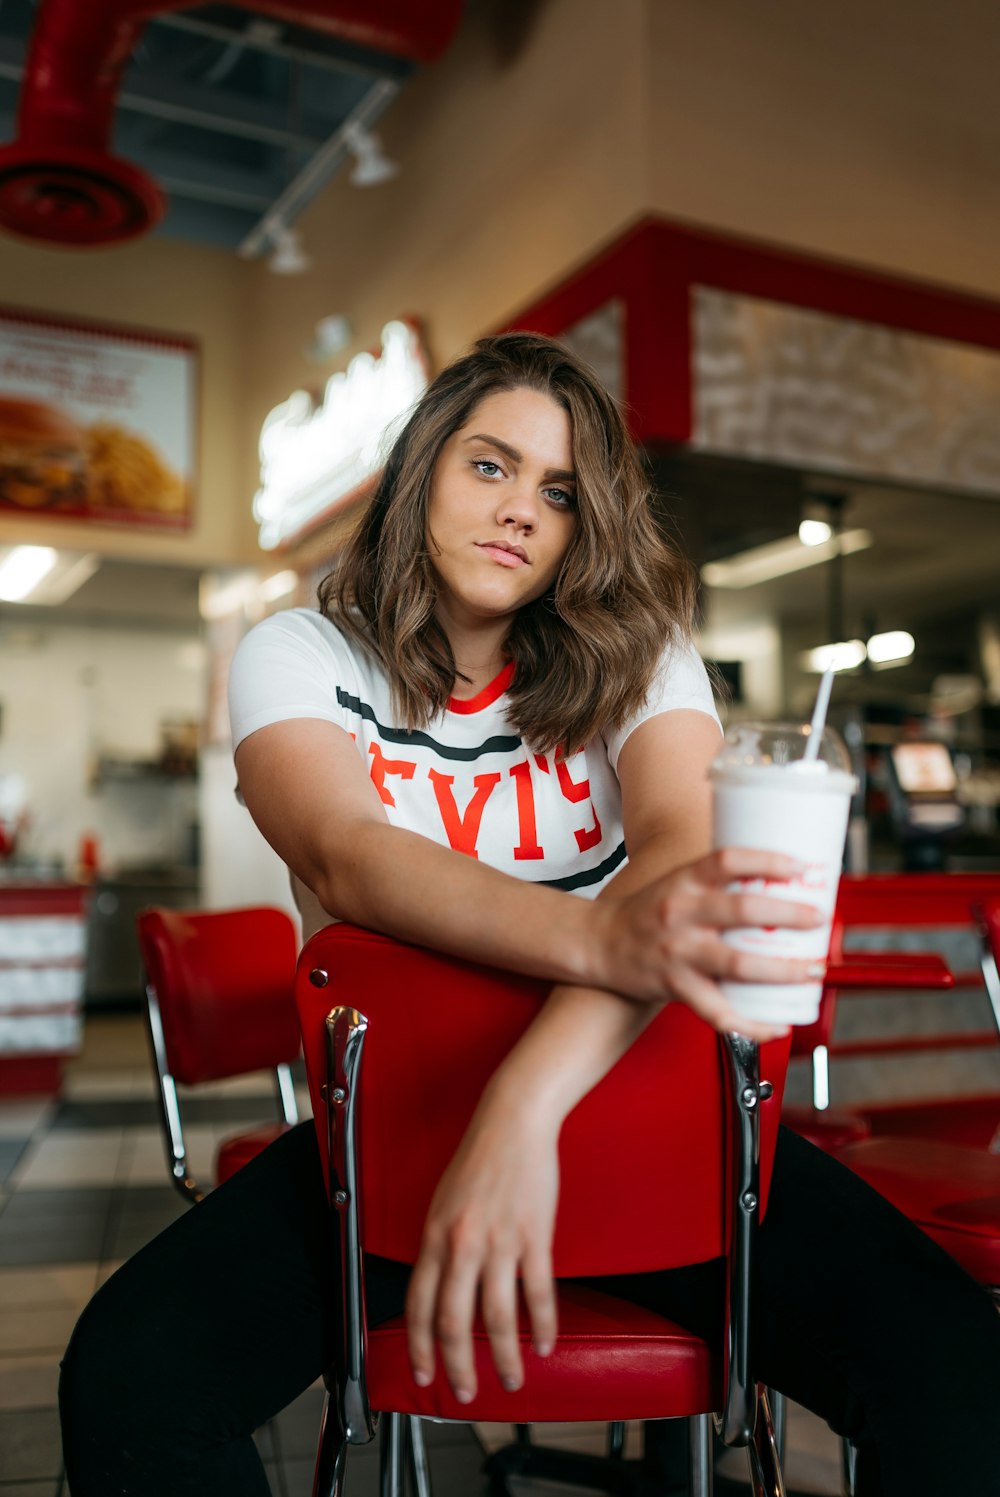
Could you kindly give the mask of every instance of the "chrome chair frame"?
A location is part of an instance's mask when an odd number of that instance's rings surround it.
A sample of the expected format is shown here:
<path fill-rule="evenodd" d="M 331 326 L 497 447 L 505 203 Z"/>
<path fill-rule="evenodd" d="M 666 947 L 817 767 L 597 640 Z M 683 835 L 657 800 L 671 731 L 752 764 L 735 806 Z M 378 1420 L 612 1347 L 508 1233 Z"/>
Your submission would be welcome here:
<path fill-rule="evenodd" d="M 357 1091 L 368 1019 L 352 1006 L 336 1006 L 326 1017 L 327 1081 L 322 1093 L 326 1102 L 330 1198 L 337 1217 L 344 1314 L 325 1405 L 312 1497 L 341 1497 L 347 1445 L 370 1442 L 381 1422 L 370 1406 L 365 1379 L 366 1337 L 365 1294 L 357 1180 L 358 1140 Z M 732 1107 L 732 1171 L 730 1275 L 727 1288 L 728 1360 L 724 1410 L 714 1423 L 725 1445 L 747 1449 L 754 1497 L 786 1497 L 767 1393 L 751 1378 L 749 1332 L 754 1240 L 759 1217 L 760 1101 L 771 1095 L 771 1084 L 760 1080 L 758 1043 L 737 1034 L 723 1035 Z M 380 1454 L 381 1497 L 403 1497 L 402 1479 L 404 1415 L 387 1413 Z M 712 1497 L 712 1415 L 691 1419 L 691 1497 Z M 419 1418 L 406 1416 L 416 1478 L 417 1497 L 431 1497 Z M 325 987 L 330 975 L 318 967 L 309 976 L 315 987 Z M 333 1122 L 343 1109 L 343 1127 Z"/>
<path fill-rule="evenodd" d="M 995 1023 L 1000 1033 L 1000 974 L 994 953 L 984 912 L 980 908 L 977 912 L 977 934 L 979 942 L 980 966 Z"/>
<path fill-rule="evenodd" d="M 159 1096 L 167 1150 L 167 1165 L 176 1188 L 188 1204 L 194 1204 L 204 1199 L 206 1192 L 190 1172 L 176 1083 L 169 1068 L 158 996 L 153 983 L 147 983 L 145 989 L 149 1030 L 158 1083 Z M 287 1063 L 280 1063 L 274 1070 L 279 1107 L 285 1123 L 291 1126 L 299 1121 L 298 1111 L 291 1068 Z"/>

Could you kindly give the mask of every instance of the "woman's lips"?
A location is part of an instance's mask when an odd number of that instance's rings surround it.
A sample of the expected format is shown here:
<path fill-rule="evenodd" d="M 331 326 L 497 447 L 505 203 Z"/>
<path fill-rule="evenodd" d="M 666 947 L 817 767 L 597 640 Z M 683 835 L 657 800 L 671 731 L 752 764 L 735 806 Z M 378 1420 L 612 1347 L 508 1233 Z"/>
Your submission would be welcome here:
<path fill-rule="evenodd" d="M 486 543 L 478 545 L 481 549 L 502 565 L 510 567 L 519 567 L 526 564 L 526 558 L 518 551 L 511 550 L 495 544 Z"/>

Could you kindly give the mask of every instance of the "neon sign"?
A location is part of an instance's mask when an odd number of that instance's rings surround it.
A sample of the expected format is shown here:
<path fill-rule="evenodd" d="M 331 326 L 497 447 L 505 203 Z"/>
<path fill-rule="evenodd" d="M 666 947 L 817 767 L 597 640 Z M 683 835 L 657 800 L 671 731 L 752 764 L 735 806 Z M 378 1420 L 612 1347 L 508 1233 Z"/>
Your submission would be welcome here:
<path fill-rule="evenodd" d="M 262 550 L 270 550 L 287 545 L 353 499 L 380 469 L 388 430 L 407 415 L 428 384 L 427 359 L 416 327 L 398 320 L 389 322 L 382 331 L 379 357 L 363 351 L 353 358 L 346 371 L 332 375 L 318 404 L 308 392 L 299 389 L 266 416 L 260 434 L 260 487 L 252 504 Z"/>

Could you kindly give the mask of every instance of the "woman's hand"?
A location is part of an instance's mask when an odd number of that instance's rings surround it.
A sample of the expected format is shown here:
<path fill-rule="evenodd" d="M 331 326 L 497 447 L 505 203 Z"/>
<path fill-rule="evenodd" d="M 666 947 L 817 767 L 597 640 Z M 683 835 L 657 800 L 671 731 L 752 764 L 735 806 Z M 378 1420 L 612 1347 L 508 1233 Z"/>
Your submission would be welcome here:
<path fill-rule="evenodd" d="M 477 1390 L 471 1326 L 480 1301 L 496 1369 L 505 1389 L 520 1388 L 524 1375 L 518 1335 L 518 1275 L 529 1315 L 535 1352 L 546 1356 L 557 1338 L 556 1303 L 551 1266 L 551 1245 L 558 1192 L 558 1123 L 526 1107 L 523 1095 L 506 1100 L 499 1072 L 484 1095 L 456 1154 L 437 1187 L 426 1222 L 420 1255 L 410 1280 L 406 1309 L 411 1364 L 416 1383 L 427 1387 L 435 1375 L 435 1347 L 439 1345 L 446 1376 L 459 1402 L 471 1402 Z"/>
<path fill-rule="evenodd" d="M 778 958 L 738 951 L 723 941 L 725 929 L 758 926 L 812 929 L 825 924 L 825 916 L 814 906 L 768 894 L 733 891 L 729 886 L 739 880 L 764 880 L 769 884 L 785 882 L 804 873 L 797 860 L 779 853 L 730 848 L 719 850 L 658 879 L 617 901 L 612 895 L 597 907 L 607 923 L 604 934 L 607 965 L 604 986 L 654 1004 L 680 998 L 718 1031 L 737 1030 L 757 1040 L 767 1040 L 785 1031 L 735 1014 L 718 985 L 718 981 L 800 983 L 821 977 L 825 964 L 814 959 Z"/>

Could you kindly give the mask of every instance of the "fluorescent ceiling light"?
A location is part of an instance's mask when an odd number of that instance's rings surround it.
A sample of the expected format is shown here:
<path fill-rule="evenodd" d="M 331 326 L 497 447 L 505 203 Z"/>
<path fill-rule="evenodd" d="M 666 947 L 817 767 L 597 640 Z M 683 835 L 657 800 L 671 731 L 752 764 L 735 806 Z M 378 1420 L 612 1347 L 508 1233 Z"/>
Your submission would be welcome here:
<path fill-rule="evenodd" d="M 220 619 L 242 611 L 247 617 L 254 618 L 261 616 L 261 604 L 271 602 L 292 592 L 299 584 L 299 576 L 293 569 L 286 569 L 261 580 L 257 573 L 250 571 L 226 574 L 204 574 L 200 585 L 199 608 L 202 619 L 210 621 Z"/>
<path fill-rule="evenodd" d="M 23 545 L 0 550 L 0 600 L 5 602 L 28 603 L 34 606 L 57 606 L 65 601 L 96 572 L 100 564 L 100 558 L 96 554 L 57 550 L 50 547 Z"/>
<path fill-rule="evenodd" d="M 801 660 L 807 670 L 818 673 L 823 673 L 829 669 L 839 672 L 855 668 L 864 662 L 867 653 L 865 642 L 856 639 L 848 641 L 827 644 L 805 652 Z"/>
<path fill-rule="evenodd" d="M 812 519 L 805 519 L 800 522 L 798 533 L 798 537 L 802 544 L 808 547 L 816 546 L 830 540 L 833 535 L 832 526 L 824 520 Z"/>
<path fill-rule="evenodd" d="M 24 600 L 56 565 L 57 553 L 54 548 L 22 544 L 11 549 L 0 564 L 0 599 L 9 602 L 18 602 Z"/>
<path fill-rule="evenodd" d="M 757 585 L 829 560 L 839 554 L 848 555 L 871 547 L 874 539 L 869 530 L 855 529 L 846 531 L 824 543 L 805 546 L 797 535 L 753 548 L 723 560 L 707 563 L 701 568 L 701 576 L 706 585 L 719 588 L 740 589 Z"/>
<path fill-rule="evenodd" d="M 10 548 L 0 563 L 0 599 L 7 602 L 20 602 L 29 597 L 39 584 L 56 566 L 58 555 L 54 548 L 34 545 L 21 545 Z"/>
<path fill-rule="evenodd" d="M 914 637 L 906 631 L 898 630 L 872 635 L 867 642 L 868 659 L 876 665 L 900 664 L 912 657 L 915 647 Z"/>
<path fill-rule="evenodd" d="M 258 599 L 258 586 L 256 574 L 249 572 L 242 572 L 235 575 L 223 576 L 204 574 L 201 580 L 199 600 L 200 617 L 208 621 L 220 619 L 239 612 L 251 610 Z"/>
<path fill-rule="evenodd" d="M 288 569 L 271 575 L 262 582 L 259 587 L 259 597 L 266 602 L 271 602 L 294 591 L 299 581 L 298 572 Z"/>

